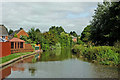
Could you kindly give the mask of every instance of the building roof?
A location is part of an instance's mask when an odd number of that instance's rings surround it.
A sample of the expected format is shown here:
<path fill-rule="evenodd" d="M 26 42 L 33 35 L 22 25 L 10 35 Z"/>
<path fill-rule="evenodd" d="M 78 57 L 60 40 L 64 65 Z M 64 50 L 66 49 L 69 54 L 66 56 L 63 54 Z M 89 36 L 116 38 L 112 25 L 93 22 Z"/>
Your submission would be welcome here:
<path fill-rule="evenodd" d="M 10 42 L 25 42 L 25 41 L 18 38 L 13 38 L 8 41 Z"/>
<path fill-rule="evenodd" d="M 16 32 L 16 35 L 20 30 L 21 29 L 17 30 L 16 30 L 11 34 L 9 35 L 14 36 Z"/>
<path fill-rule="evenodd" d="M 8 32 L 6 27 L 4 25 L 0 25 L 0 36 L 8 36 Z"/>

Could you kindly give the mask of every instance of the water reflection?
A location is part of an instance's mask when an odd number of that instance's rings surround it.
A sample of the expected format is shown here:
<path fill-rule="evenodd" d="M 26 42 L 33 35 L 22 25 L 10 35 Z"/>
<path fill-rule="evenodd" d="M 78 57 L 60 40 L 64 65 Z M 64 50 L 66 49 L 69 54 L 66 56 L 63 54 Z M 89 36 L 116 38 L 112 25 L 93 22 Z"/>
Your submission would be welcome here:
<path fill-rule="evenodd" d="M 0 80 L 4 79 L 5 78 L 11 74 L 11 66 L 8 67 L 0 71 Z"/>
<path fill-rule="evenodd" d="M 47 52 L 44 52 L 41 56 L 40 61 L 59 61 L 66 60 L 72 58 L 72 54 L 70 50 L 70 48 L 66 48 L 64 49 L 60 49 Z"/>
<path fill-rule="evenodd" d="M 98 65 L 83 61 L 76 58 L 76 56 L 71 54 L 70 48 L 64 48 L 66 49 L 62 49 L 50 51 L 42 53 L 41 58 L 34 61 L 35 57 L 33 56 L 30 57 L 20 61 L 14 64 L 10 67 L 7 68 L 10 68 L 5 70 L 10 71 L 8 75 L 4 69 L 1 71 L 7 75 L 3 77 L 6 78 L 4 77 L 11 78 L 42 78 L 117 78 L 118 76 L 118 74 L 117 67 L 111 67 L 100 65 Z"/>
<path fill-rule="evenodd" d="M 35 75 L 35 71 L 36 71 L 35 67 L 31 67 L 30 69 L 29 67 L 29 71 L 31 74 L 31 76 L 34 76 Z"/>

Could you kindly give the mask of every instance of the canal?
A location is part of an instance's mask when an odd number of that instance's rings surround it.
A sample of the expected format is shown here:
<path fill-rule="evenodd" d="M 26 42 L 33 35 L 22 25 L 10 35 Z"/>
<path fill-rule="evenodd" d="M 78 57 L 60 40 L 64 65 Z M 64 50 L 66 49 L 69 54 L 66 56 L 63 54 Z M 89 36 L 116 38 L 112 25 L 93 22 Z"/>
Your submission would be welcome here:
<path fill-rule="evenodd" d="M 74 55 L 71 52 L 69 48 L 64 48 L 66 49 L 61 49 L 53 51 L 45 52 L 43 52 L 40 59 L 36 60 L 35 60 L 34 56 L 32 56 L 28 58 L 22 60 L 13 64 L 2 70 L 3 76 L 1 77 L 6 78 L 118 78 L 118 72 L 117 67 L 113 67 L 101 65 L 96 64 L 84 61 L 84 60 L 79 59 Z"/>

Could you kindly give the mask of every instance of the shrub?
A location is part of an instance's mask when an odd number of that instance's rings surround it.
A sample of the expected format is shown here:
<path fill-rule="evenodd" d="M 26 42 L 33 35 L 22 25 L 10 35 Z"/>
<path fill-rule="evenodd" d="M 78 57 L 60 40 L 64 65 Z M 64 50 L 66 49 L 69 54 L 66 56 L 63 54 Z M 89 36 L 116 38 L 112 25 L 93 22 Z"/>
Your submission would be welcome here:
<path fill-rule="evenodd" d="M 82 45 L 75 45 L 72 50 L 73 52 L 79 54 L 79 55 L 84 57 L 87 58 L 87 59 L 93 61 L 91 60 L 96 60 L 97 61 L 101 64 L 110 65 L 118 65 L 119 63 L 119 53 L 116 51 L 118 51 L 117 48 L 109 46 L 99 46 L 91 47 L 93 46 L 89 47 L 86 47 Z"/>

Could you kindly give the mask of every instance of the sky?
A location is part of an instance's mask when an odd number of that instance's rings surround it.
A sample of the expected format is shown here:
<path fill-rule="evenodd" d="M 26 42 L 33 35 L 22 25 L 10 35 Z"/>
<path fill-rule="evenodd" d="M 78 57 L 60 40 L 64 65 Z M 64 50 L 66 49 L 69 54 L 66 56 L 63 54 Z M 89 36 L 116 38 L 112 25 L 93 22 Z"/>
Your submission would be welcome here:
<path fill-rule="evenodd" d="M 97 7 L 98 2 L 4 2 L 0 3 L 0 11 L 3 13 L 0 13 L 0 24 L 3 24 L 9 29 L 7 30 L 11 29 L 16 30 L 20 28 L 21 26 L 26 31 L 30 30 L 30 28 L 35 27 L 33 28 L 38 28 L 42 31 L 40 32 L 44 32 L 48 31 L 51 26 L 62 26 L 66 32 L 75 31 L 80 35 L 83 30 L 86 26 L 90 24 L 90 20 L 92 20 L 92 16 L 94 15 L 94 11 Z"/>

